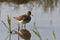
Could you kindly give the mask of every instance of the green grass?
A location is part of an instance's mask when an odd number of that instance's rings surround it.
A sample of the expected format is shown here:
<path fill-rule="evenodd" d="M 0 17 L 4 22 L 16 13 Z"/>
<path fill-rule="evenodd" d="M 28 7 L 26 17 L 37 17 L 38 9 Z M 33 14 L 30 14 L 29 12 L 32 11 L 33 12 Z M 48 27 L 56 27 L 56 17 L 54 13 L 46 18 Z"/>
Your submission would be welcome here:
<path fill-rule="evenodd" d="M 56 34 L 54 30 L 52 33 L 53 34 L 54 40 L 56 40 Z"/>
<path fill-rule="evenodd" d="M 7 21 L 10 28 L 11 25 L 11 19 L 9 15 L 7 15 Z"/>
<path fill-rule="evenodd" d="M 42 38 L 38 30 L 37 29 L 37 28 L 33 29 L 32 30 L 37 37 L 41 40 L 42 40 Z"/>

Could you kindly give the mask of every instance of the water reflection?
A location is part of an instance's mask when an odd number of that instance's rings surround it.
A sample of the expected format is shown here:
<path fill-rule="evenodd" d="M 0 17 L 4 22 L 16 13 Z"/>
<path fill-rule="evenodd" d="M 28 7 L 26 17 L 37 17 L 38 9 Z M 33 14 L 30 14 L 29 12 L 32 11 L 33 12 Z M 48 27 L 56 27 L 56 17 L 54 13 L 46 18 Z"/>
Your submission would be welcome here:
<path fill-rule="evenodd" d="M 27 28 L 31 33 L 32 34 L 31 40 L 37 40 L 37 39 L 39 40 L 37 36 L 30 29 L 33 29 L 34 28 L 34 22 L 36 22 L 36 27 L 37 27 L 37 29 L 38 29 L 42 37 L 42 40 L 46 40 L 48 38 L 48 40 L 53 40 L 53 36 L 52 36 L 52 30 L 54 30 L 56 33 L 57 40 L 59 40 L 60 39 L 59 33 L 60 34 L 59 30 L 60 30 L 60 27 L 59 26 L 60 26 L 60 19 L 59 19 L 60 17 L 59 11 L 57 11 L 58 10 L 58 8 L 55 9 L 54 11 L 52 12 L 52 21 L 53 21 L 53 25 L 50 25 L 50 14 L 51 12 L 50 11 L 47 14 L 44 14 L 42 6 L 38 8 L 34 7 L 32 11 L 32 14 L 35 15 L 32 18 L 31 22 L 27 24 Z M 21 15 L 27 11 L 30 10 L 27 7 L 24 7 L 24 5 L 19 6 L 19 9 L 17 10 L 14 9 L 14 7 L 11 7 L 9 5 L 6 5 L 6 4 L 2 4 L 2 6 L 1 6 L 1 20 L 5 21 L 6 24 L 7 24 L 7 21 L 6 20 L 7 20 L 7 14 L 9 14 L 11 16 L 12 24 L 11 26 L 12 26 L 12 29 L 14 29 L 14 28 L 16 29 L 17 27 L 18 22 L 12 18 L 13 18 L 14 16 L 18 16 Z M 1 31 L 0 31 L 0 38 L 1 40 L 4 40 L 7 34 L 7 29 L 4 26 L 0 20 L 0 29 Z M 16 38 L 16 40 L 17 40 L 17 37 L 16 36 L 12 37 L 13 40 Z M 3 39 L 3 36 L 4 36 L 4 39 Z M 60 8 L 60 7 L 59 7 Z M 56 9 L 57 9 L 57 10 Z M 5 36 L 4 35 L 5 35 Z M 13 38 L 14 38 L 14 39 Z"/>

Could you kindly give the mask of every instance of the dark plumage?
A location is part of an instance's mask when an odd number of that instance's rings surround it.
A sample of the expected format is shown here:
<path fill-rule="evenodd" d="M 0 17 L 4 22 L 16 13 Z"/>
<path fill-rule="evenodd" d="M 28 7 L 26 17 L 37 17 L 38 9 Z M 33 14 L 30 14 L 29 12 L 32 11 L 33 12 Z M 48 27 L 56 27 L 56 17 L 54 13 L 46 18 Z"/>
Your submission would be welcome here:
<path fill-rule="evenodd" d="M 19 21 L 23 24 L 29 23 L 31 19 L 31 15 L 30 17 L 31 13 L 31 11 L 27 11 L 29 12 L 25 14 L 17 17 L 14 17 L 15 19 Z"/>

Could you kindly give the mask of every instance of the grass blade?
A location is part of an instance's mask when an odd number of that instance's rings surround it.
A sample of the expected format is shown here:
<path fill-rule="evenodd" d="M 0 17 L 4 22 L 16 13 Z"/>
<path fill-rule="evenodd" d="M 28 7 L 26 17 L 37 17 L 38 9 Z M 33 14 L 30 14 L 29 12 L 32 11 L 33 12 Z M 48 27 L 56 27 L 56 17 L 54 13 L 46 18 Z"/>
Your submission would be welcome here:
<path fill-rule="evenodd" d="M 37 27 L 35 30 L 31 30 L 40 38 L 38 39 L 42 40 L 41 36 L 38 30 L 37 31 Z"/>
<path fill-rule="evenodd" d="M 56 40 L 56 34 L 53 30 L 53 33 L 52 33 L 55 40 Z"/>
<path fill-rule="evenodd" d="M 7 19 L 9 30 L 11 33 L 11 19 L 9 15 L 7 15 Z"/>
<path fill-rule="evenodd" d="M 9 27 L 11 26 L 11 17 L 10 19 L 9 15 L 7 15 L 7 19 Z"/>
<path fill-rule="evenodd" d="M 32 31 L 39 37 L 40 37 L 37 31 L 33 30 Z"/>
<path fill-rule="evenodd" d="M 7 26 L 3 20 L 1 22 L 3 23 L 5 27 L 9 30 L 8 26 Z"/>

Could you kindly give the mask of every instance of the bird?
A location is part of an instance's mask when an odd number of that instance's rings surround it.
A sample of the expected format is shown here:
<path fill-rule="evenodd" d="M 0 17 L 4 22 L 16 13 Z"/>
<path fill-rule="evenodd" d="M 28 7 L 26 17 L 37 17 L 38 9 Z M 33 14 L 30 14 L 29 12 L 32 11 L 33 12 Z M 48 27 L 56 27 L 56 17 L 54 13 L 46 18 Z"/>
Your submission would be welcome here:
<path fill-rule="evenodd" d="M 31 38 L 31 34 L 28 30 L 24 29 L 17 31 L 14 30 L 16 35 L 17 33 L 19 37 L 20 36 L 22 39 L 26 40 L 30 40 Z"/>
<path fill-rule="evenodd" d="M 17 16 L 19 17 L 14 17 L 14 19 L 18 20 L 21 24 L 22 22 L 22 27 L 24 25 L 25 30 L 26 28 L 26 24 L 30 22 L 31 21 L 31 17 L 30 14 L 31 16 L 31 11 L 29 11 L 23 15 Z M 32 14 L 32 16 L 33 16 L 33 15 Z"/>

